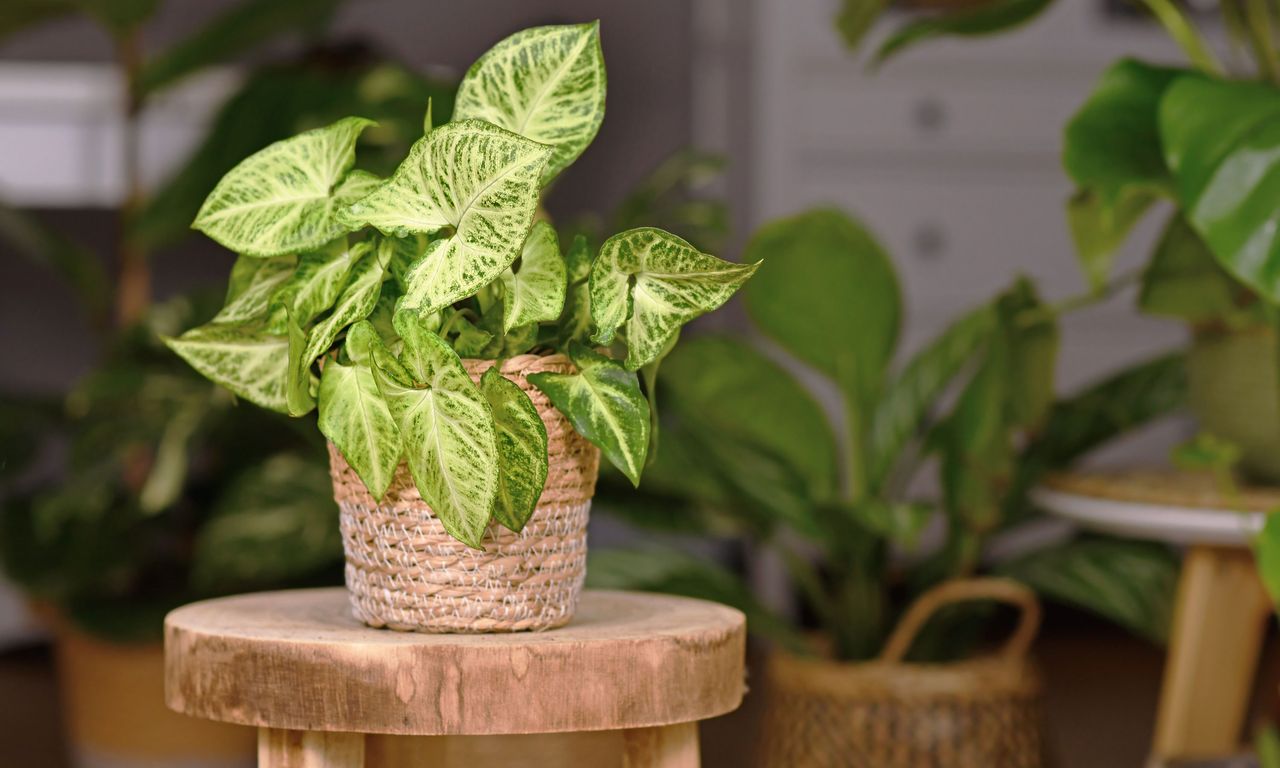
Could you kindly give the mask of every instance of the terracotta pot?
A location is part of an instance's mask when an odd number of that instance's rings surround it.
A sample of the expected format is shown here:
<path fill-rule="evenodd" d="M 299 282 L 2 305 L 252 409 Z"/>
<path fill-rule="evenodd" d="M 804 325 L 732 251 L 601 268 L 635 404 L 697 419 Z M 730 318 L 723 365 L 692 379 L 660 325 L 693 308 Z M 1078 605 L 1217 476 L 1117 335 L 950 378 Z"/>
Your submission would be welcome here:
<path fill-rule="evenodd" d="M 587 520 L 599 465 L 599 450 L 575 432 L 569 422 L 524 376 L 541 371 L 568 373 L 575 370 L 567 357 L 523 355 L 504 361 L 501 372 L 528 393 L 548 430 L 549 475 L 534 513 L 519 535 L 491 522 L 483 541 L 484 551 L 476 550 L 452 538 L 419 494 L 403 462 L 382 502 L 375 501 L 336 448 L 330 445 L 331 471 L 340 512 L 346 562 L 346 579 L 355 617 L 371 626 L 411 631 L 478 633 L 549 629 L 570 621 L 585 577 Z M 464 360 L 464 364 L 474 381 L 495 363 L 488 360 Z"/>
<path fill-rule="evenodd" d="M 162 644 L 112 644 L 63 625 L 56 630 L 56 656 L 64 723 L 73 764 L 82 768 L 250 768 L 256 762 L 256 734 L 254 729 L 193 718 L 170 711 L 164 704 L 164 654 Z"/>
<path fill-rule="evenodd" d="M 1280 381 L 1277 372 L 1277 341 L 1274 331 L 1267 327 L 1260 326 L 1239 330 L 1196 330 L 1187 361 L 1190 406 L 1202 429 L 1242 448 L 1241 467 L 1252 479 L 1274 483 L 1280 482 Z"/>
<path fill-rule="evenodd" d="M 1035 594 L 1020 585 L 1003 579 L 976 579 L 946 583 L 923 595 L 908 611 L 876 661 L 848 663 L 776 653 L 766 669 L 770 694 L 763 723 L 760 765 L 767 768 L 865 766 L 879 768 L 915 768 L 928 765 L 938 768 L 1040 768 L 1044 761 L 1040 679 L 1027 653 L 1039 626 L 1040 610 Z M 1001 651 L 993 656 L 942 664 L 903 663 L 914 637 L 934 612 L 946 604 L 969 600 L 995 600 L 1014 604 L 1023 612 L 1019 627 Z"/>

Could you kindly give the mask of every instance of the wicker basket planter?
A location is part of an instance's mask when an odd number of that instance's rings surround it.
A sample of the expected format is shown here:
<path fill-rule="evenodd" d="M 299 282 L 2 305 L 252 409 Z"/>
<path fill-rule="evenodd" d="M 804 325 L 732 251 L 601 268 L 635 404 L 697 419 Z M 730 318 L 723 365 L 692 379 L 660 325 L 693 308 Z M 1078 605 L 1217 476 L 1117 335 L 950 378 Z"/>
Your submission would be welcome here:
<path fill-rule="evenodd" d="M 565 417 L 524 376 L 540 371 L 572 373 L 573 365 L 564 355 L 541 356 L 523 355 L 504 361 L 501 372 L 528 393 L 548 430 L 549 476 L 532 518 L 518 535 L 492 522 L 484 538 L 484 551 L 474 550 L 449 536 L 417 491 L 405 464 L 401 463 L 391 487 L 379 505 L 336 449 L 330 446 L 331 472 L 340 512 L 346 562 L 345 575 L 355 617 L 371 626 L 410 631 L 473 633 L 550 629 L 570 621 L 585 575 L 587 521 L 599 464 L 599 450 L 575 432 Z M 487 360 L 464 360 L 468 372 L 475 381 L 494 363 Z"/>
<path fill-rule="evenodd" d="M 802 766 L 809 768 L 993 768 L 1039 768 L 1044 764 L 1040 701 L 1041 683 L 1027 652 L 1039 626 L 1039 606 L 1034 594 L 1016 584 L 1002 580 L 984 579 L 948 583 L 926 594 L 910 609 L 875 662 L 847 663 L 776 653 L 766 670 L 771 694 L 762 732 L 761 765 L 771 768 Z M 1014 603 L 1022 610 L 1022 623 L 1002 651 L 993 656 L 945 664 L 915 664 L 902 661 L 916 634 L 934 612 L 947 603 L 976 599 L 991 599 Z"/>

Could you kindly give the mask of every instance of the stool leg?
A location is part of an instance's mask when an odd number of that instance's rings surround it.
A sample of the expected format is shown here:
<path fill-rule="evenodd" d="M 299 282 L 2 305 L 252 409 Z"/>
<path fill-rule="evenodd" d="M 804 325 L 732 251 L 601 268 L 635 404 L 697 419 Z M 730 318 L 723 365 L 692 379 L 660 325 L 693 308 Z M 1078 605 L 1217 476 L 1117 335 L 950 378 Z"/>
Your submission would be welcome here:
<path fill-rule="evenodd" d="M 1159 759 L 1218 757 L 1237 751 L 1252 688 L 1260 649 L 1271 608 L 1258 577 L 1250 550 L 1242 548 L 1194 546 L 1184 556 L 1156 724 L 1154 756 Z"/>
<path fill-rule="evenodd" d="M 690 722 L 666 726 L 630 729 L 623 732 L 624 744 L 623 768 L 698 768 L 700 764 L 697 722 Z"/>
<path fill-rule="evenodd" d="M 364 768 L 365 759 L 365 740 L 362 734 L 330 732 L 313 732 L 264 728 L 260 728 L 258 742 L 258 768 Z"/>

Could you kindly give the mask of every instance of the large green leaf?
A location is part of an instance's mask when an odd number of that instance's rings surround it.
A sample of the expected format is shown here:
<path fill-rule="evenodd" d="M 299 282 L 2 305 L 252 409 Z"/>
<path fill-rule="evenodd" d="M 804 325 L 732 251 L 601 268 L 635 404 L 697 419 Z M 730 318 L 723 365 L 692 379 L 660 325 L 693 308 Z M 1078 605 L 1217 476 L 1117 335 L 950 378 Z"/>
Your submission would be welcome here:
<path fill-rule="evenodd" d="M 138 74 L 138 89 L 145 94 L 163 88 L 196 71 L 228 60 L 286 33 L 298 31 L 314 33 L 324 29 L 341 0 L 244 0 L 198 28 L 196 32 L 151 59 Z"/>
<path fill-rule="evenodd" d="M 1167 547 L 1158 543 L 1102 538 L 1082 538 L 1045 550 L 1037 551 L 999 567 L 999 572 L 1019 580 L 1051 599 L 1071 604 L 1095 612 L 1156 643 L 1164 643 L 1168 636 L 1178 573 L 1178 557 Z"/>
<path fill-rule="evenodd" d="M 1170 178 L 1160 148 L 1157 119 L 1160 100 L 1171 81 L 1180 74 L 1180 70 L 1152 66 L 1127 58 L 1107 69 L 1090 97 L 1068 124 L 1064 136 L 1063 165 L 1081 190 L 1069 204 L 1069 221 L 1085 273 L 1094 287 L 1101 287 L 1109 275 L 1112 257 L 1134 224 L 1159 196 L 1170 192 Z"/>
<path fill-rule="evenodd" d="M 838 449 L 826 415 L 810 394 L 785 369 L 742 341 L 728 336 L 701 336 L 677 346 L 664 364 L 664 396 L 669 399 L 676 414 L 694 416 L 710 430 L 728 435 L 729 439 L 746 439 L 772 452 L 804 479 L 808 497 L 814 501 L 827 499 L 836 490 L 838 479 Z"/>
<path fill-rule="evenodd" d="M 374 378 L 369 348 L 381 342 L 374 327 L 365 320 L 353 325 L 348 333 L 346 347 L 352 365 L 342 365 L 334 360 L 325 361 L 319 389 L 319 429 L 337 448 L 363 481 L 371 496 L 380 501 L 392 481 L 402 453 L 399 431 Z"/>
<path fill-rule="evenodd" d="M 380 345 L 374 346 L 374 374 L 377 385 L 399 430 L 408 466 L 420 493 L 451 536 L 472 547 L 479 548 L 492 513 L 499 482 L 499 462 L 494 418 L 487 400 L 470 379 L 457 355 L 442 339 L 411 320 L 397 324 L 405 345 L 398 362 Z"/>
<path fill-rule="evenodd" d="M 910 21 L 900 27 L 882 42 L 875 55 L 876 62 L 882 62 L 921 42 L 934 38 L 955 36 L 964 37 L 978 37 L 1000 33 L 1031 21 L 1051 5 L 1052 0 L 987 0 L 981 3 L 966 5 L 963 10 L 934 14 Z"/>
<path fill-rule="evenodd" d="M 391 245 L 384 240 L 371 252 L 364 254 L 351 270 L 350 281 L 339 297 L 332 311 L 327 317 L 312 328 L 308 336 L 304 356 L 308 365 L 330 348 L 342 329 L 355 322 L 369 317 L 377 304 Z"/>
<path fill-rule="evenodd" d="M 744 292 L 747 309 L 755 323 L 790 352 L 845 385 L 848 392 L 861 403 L 871 403 L 896 348 L 901 312 L 899 285 L 890 258 L 865 228 L 839 211 L 822 208 L 768 224 L 756 232 L 746 249 L 748 260 L 767 259 Z"/>
<path fill-rule="evenodd" d="M 989 342 L 996 327 L 997 314 L 992 304 L 985 304 L 957 319 L 909 361 L 894 381 L 888 385 L 872 416 L 868 441 L 870 469 L 869 483 L 873 489 L 881 485 L 911 439 L 921 433 L 939 398 L 953 380 L 963 372 L 981 346 Z"/>
<path fill-rule="evenodd" d="M 528 380 L 548 396 L 551 401 L 568 419 L 578 433 L 599 447 L 607 459 L 628 477 L 634 485 L 638 485 L 649 443 L 650 416 L 648 403 L 641 392 L 637 374 L 626 370 L 621 364 L 582 345 L 575 344 L 570 346 L 570 356 L 580 372 L 572 374 L 545 372 L 530 374 Z"/>
<path fill-rule="evenodd" d="M 1223 322 L 1234 323 L 1260 320 L 1260 302 L 1250 301 L 1252 294 L 1217 263 L 1208 248 L 1179 212 L 1171 217 L 1148 265 L 1144 271 L 1138 305 L 1146 313 L 1174 317 L 1194 323 Z"/>
<path fill-rule="evenodd" d="M 606 83 L 605 66 L 600 46 L 598 21 L 587 24 L 539 27 L 523 30 L 498 43 L 470 67 L 459 88 L 455 110 L 456 119 L 479 118 L 555 149 L 542 175 L 545 184 L 576 159 L 593 139 L 604 117 Z"/>
<path fill-rule="evenodd" d="M 270 259 L 261 259 L 243 256 L 238 257 L 232 268 L 224 305 L 214 317 L 213 322 L 231 324 L 240 324 L 265 317 L 275 303 L 274 298 L 280 287 L 290 280 L 298 264 L 298 260 L 293 254 Z"/>
<path fill-rule="evenodd" d="M 633 371 L 654 360 L 683 324 L 722 305 L 756 270 L 759 264 L 734 264 L 703 253 L 676 236 L 653 228 L 637 228 L 615 235 L 606 241 L 592 267 L 590 278 L 591 312 L 596 328 L 594 340 L 602 344 L 610 344 L 617 329 L 625 323 L 625 336 L 628 348 L 626 367 Z"/>
<path fill-rule="evenodd" d="M 567 283 L 567 273 L 564 259 L 561 255 L 555 230 L 548 222 L 541 221 L 534 224 L 523 247 L 518 270 L 509 269 L 501 275 L 504 294 L 503 332 L 508 333 L 514 328 L 536 322 L 550 322 L 559 319 L 564 308 Z"/>
<path fill-rule="evenodd" d="M 416 143 L 394 175 L 374 192 L 350 208 L 350 218 L 356 223 L 370 225 L 401 238 L 411 233 L 433 233 L 450 226 L 454 231 L 447 237 L 433 242 L 408 275 L 403 307 L 423 313 L 432 313 L 472 294 L 501 275 L 515 261 L 531 225 L 539 196 L 538 180 L 551 149 L 479 120 L 465 120 L 437 127 Z"/>
<path fill-rule="evenodd" d="M 191 329 L 177 338 L 162 337 L 163 342 L 205 377 L 257 405 L 287 414 L 286 389 L 289 355 L 289 339 L 287 335 L 271 333 L 263 322 L 240 325 L 213 323 Z"/>
<path fill-rule="evenodd" d="M 1280 207 L 1274 204 L 1280 197 L 1280 90 L 1270 86 L 1243 82 L 1229 82 L 1191 75 L 1178 78 L 1167 91 L 1160 110 L 1161 137 L 1166 160 L 1173 174 L 1184 213 L 1219 261 L 1232 274 L 1273 302 L 1280 300 Z"/>
<path fill-rule="evenodd" d="M 496 365 L 487 370 L 481 378 L 481 389 L 492 410 L 497 431 L 498 460 L 500 469 L 498 490 L 494 505 L 494 518 L 515 533 L 521 531 L 535 510 L 548 475 L 548 439 L 545 426 L 530 398 L 520 387 L 503 376 Z"/>
<path fill-rule="evenodd" d="M 350 117 L 275 143 L 243 160 L 222 178 L 201 207 L 193 226 L 228 248 L 244 255 L 267 257 L 316 249 L 350 230 L 336 214 L 368 190 L 368 176 L 361 174 L 347 175 L 354 161 L 355 141 L 371 121 L 358 117 Z"/>

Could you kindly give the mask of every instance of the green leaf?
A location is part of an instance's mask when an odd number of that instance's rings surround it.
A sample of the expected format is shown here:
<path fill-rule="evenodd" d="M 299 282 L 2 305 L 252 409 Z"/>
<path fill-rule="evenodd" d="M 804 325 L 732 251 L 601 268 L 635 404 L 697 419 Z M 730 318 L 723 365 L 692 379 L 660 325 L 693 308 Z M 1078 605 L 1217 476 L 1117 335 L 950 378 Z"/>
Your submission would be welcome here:
<path fill-rule="evenodd" d="M 1179 318 L 1194 323 L 1225 322 L 1229 325 L 1259 319 L 1261 303 L 1252 300 L 1252 294 L 1218 265 L 1208 248 L 1180 213 L 1171 217 L 1143 274 L 1138 304 L 1145 313 Z"/>
<path fill-rule="evenodd" d="M 228 248 L 244 255 L 268 257 L 316 249 L 350 229 L 335 215 L 367 190 L 367 178 L 362 173 L 343 178 L 354 162 L 356 139 L 372 121 L 350 116 L 323 128 L 315 129 L 271 145 L 243 160 L 218 183 L 199 211 L 193 226 Z"/>
<path fill-rule="evenodd" d="M 1160 108 L 1160 126 L 1166 160 L 1175 178 L 1178 195 L 1184 213 L 1224 268 L 1272 302 L 1280 300 L 1280 209 L 1273 203 L 1280 195 L 1280 90 L 1262 84 L 1220 81 L 1189 75 L 1178 78 L 1169 88 Z"/>
<path fill-rule="evenodd" d="M 887 0 L 842 0 L 840 9 L 835 18 L 835 26 L 847 48 L 855 50 L 860 46 L 867 33 L 884 12 L 887 5 Z"/>
<path fill-rule="evenodd" d="M 590 307 L 590 287 L 589 278 L 591 267 L 591 258 L 587 241 L 583 235 L 576 235 L 566 255 L 566 263 L 569 284 L 565 300 L 565 306 L 558 323 L 559 332 L 557 344 L 560 349 L 566 349 L 571 342 L 586 343 L 589 339 L 592 322 Z"/>
<path fill-rule="evenodd" d="M 485 397 L 472 382 L 457 355 L 442 339 L 411 321 L 396 324 L 405 344 L 398 362 L 382 347 L 374 346 L 374 377 L 398 429 L 409 468 L 420 494 L 452 537 L 478 550 L 492 514 L 499 483 L 499 461 L 493 413 Z"/>
<path fill-rule="evenodd" d="M 138 506 L 144 513 L 153 514 L 163 511 L 179 499 L 188 475 L 191 442 L 210 409 L 210 399 L 202 396 L 189 399 L 168 419 L 155 449 L 152 464 L 138 496 Z"/>
<path fill-rule="evenodd" d="M 514 532 L 520 532 L 534 512 L 547 478 L 548 470 L 548 439 L 545 426 L 529 396 L 517 385 L 503 377 L 495 364 L 482 375 L 480 387 L 492 410 L 497 432 L 499 483 L 493 511 L 495 520 Z"/>
<path fill-rule="evenodd" d="M 542 176 L 544 185 L 575 160 L 593 140 L 604 116 L 606 83 L 605 66 L 599 38 L 599 22 L 576 25 L 537 27 L 520 31 L 494 46 L 470 67 L 458 90 L 454 119 L 480 119 L 555 148 Z"/>
<path fill-rule="evenodd" d="M 1069 122 L 1064 135 L 1063 165 L 1080 190 L 1068 205 L 1069 222 L 1084 270 L 1094 288 L 1104 285 L 1110 272 L 1112 257 L 1139 218 L 1159 196 L 1170 192 L 1171 182 L 1160 148 L 1157 117 L 1160 100 L 1169 84 L 1182 70 L 1152 66 L 1125 58 L 1107 69 L 1090 97 Z"/>
<path fill-rule="evenodd" d="M 371 496 L 381 501 L 393 479 L 402 451 L 399 431 L 372 373 L 371 347 L 382 343 L 375 329 L 365 320 L 352 325 L 347 337 L 346 349 L 353 365 L 342 365 L 334 360 L 325 361 L 319 391 L 319 429 L 338 449 L 364 483 Z"/>
<path fill-rule="evenodd" d="M 332 307 L 346 284 L 353 266 L 370 247 L 365 241 L 350 247 L 344 238 L 340 238 L 321 249 L 304 254 L 298 259 L 296 269 L 271 296 L 271 302 L 284 304 L 299 325 L 304 326 L 313 321 L 318 315 Z M 240 260 L 268 264 L 273 260 L 247 259 L 242 256 Z"/>
<path fill-rule="evenodd" d="M 747 309 L 754 323 L 791 353 L 839 382 L 851 377 L 849 392 L 859 403 L 871 403 L 895 350 L 900 323 L 901 303 L 898 281 L 889 257 L 866 229 L 838 210 L 819 209 L 767 224 L 755 233 L 747 247 L 747 259 L 768 258 L 744 292 Z"/>
<path fill-rule="evenodd" d="M 565 261 L 560 253 L 557 235 L 553 227 L 544 220 L 534 224 L 523 247 L 518 272 L 508 268 L 501 276 L 504 292 L 503 332 L 508 333 L 516 327 L 538 322 L 550 322 L 559 319 L 564 308 L 567 277 Z"/>
<path fill-rule="evenodd" d="M 288 341 L 287 354 L 288 355 L 285 391 L 287 414 L 295 417 L 304 415 L 312 410 L 317 403 L 314 394 L 317 381 L 311 370 L 315 357 L 308 356 L 308 335 L 300 329 L 286 308 L 285 318 Z"/>
<path fill-rule="evenodd" d="M 1008 386 L 1005 413 L 1010 427 L 1038 431 L 1043 425 L 1055 400 L 1055 374 L 1060 339 L 1055 314 L 1041 302 L 1032 283 L 1025 278 L 1019 278 L 1011 288 L 998 298 L 1002 329 L 1002 342 L 1008 345 L 1010 382 Z"/>
<path fill-rule="evenodd" d="M 933 15 L 911 21 L 898 28 L 881 44 L 875 55 L 875 60 L 880 63 L 923 41 L 941 37 L 978 37 L 1000 33 L 1020 26 L 1032 20 L 1050 6 L 1052 0 L 990 0 L 963 10 Z"/>
<path fill-rule="evenodd" d="M 936 514 L 937 508 L 931 504 L 907 502 L 892 502 L 879 499 L 869 499 L 851 507 L 848 512 L 859 525 L 901 547 L 911 548 L 915 546 L 921 533 Z"/>
<path fill-rule="evenodd" d="M 1037 551 L 999 567 L 999 573 L 1019 580 L 1051 599 L 1081 607 L 1114 621 L 1129 630 L 1154 642 L 1163 644 L 1168 638 L 1178 571 L 1178 559 L 1168 547 L 1156 543 L 1094 537 L 1073 540 L 1049 549 Z"/>
<path fill-rule="evenodd" d="M 574 374 L 543 372 L 528 375 L 527 380 L 545 393 L 558 410 L 565 415 L 578 433 L 599 447 L 607 459 L 630 479 L 633 485 L 638 485 L 648 448 L 650 419 L 649 406 L 641 392 L 637 375 L 615 361 L 584 346 L 575 344 L 570 347 L 570 356 L 580 372 Z"/>
<path fill-rule="evenodd" d="M 269 332 L 263 322 L 241 325 L 212 323 L 191 329 L 177 338 L 162 337 L 163 342 L 205 377 L 256 405 L 283 413 L 289 413 L 286 397 L 289 356 L 289 336 Z"/>
<path fill-rule="evenodd" d="M 454 350 L 463 358 L 484 358 L 492 345 L 496 343 L 497 349 L 493 352 L 500 353 L 503 339 L 495 339 L 494 333 L 476 326 L 463 312 L 450 308 L 445 310 L 441 334 L 449 340 Z"/>
<path fill-rule="evenodd" d="M 226 61 L 284 34 L 299 31 L 309 34 L 317 33 L 326 27 L 341 0 L 245 0 L 199 27 L 196 32 L 153 58 L 141 70 L 138 76 L 138 88 L 142 94 L 152 93 L 204 68 Z"/>
<path fill-rule="evenodd" d="M 744 342 L 729 336 L 700 336 L 677 346 L 664 365 L 664 392 L 675 414 L 695 417 L 706 429 L 761 446 L 789 465 L 803 479 L 810 500 L 824 500 L 836 492 L 838 481 L 838 451 L 828 418 L 813 397 L 786 370 Z"/>
<path fill-rule="evenodd" d="M 1274 511 L 1266 515 L 1264 525 L 1262 530 L 1252 542 L 1259 575 L 1274 604 L 1280 604 L 1280 515 Z"/>
<path fill-rule="evenodd" d="M 232 270 L 228 285 L 226 302 L 211 321 L 218 324 L 238 325 L 261 320 L 267 316 L 277 303 L 274 299 L 280 287 L 286 284 L 297 268 L 298 258 L 291 256 L 262 259 L 242 256 L 237 258 Z M 283 325 L 272 329 L 283 333 Z"/>
<path fill-rule="evenodd" d="M 618 327 L 624 324 L 628 350 L 626 368 L 635 370 L 654 360 L 683 324 L 724 304 L 756 270 L 759 264 L 735 264 L 698 251 L 682 239 L 657 229 L 637 228 L 615 235 L 605 242 L 590 274 L 591 310 L 596 329 L 593 339 L 602 344 L 610 344 Z"/>
<path fill-rule="evenodd" d="M 515 261 L 531 225 L 539 194 L 538 180 L 551 149 L 476 119 L 442 125 L 417 142 L 394 175 L 374 192 L 350 208 L 350 218 L 357 224 L 370 225 L 401 238 L 411 233 L 434 233 L 447 226 L 455 229 L 450 236 L 432 243 L 409 273 L 403 307 L 428 315 L 468 296 L 500 276 Z"/>
<path fill-rule="evenodd" d="M 985 304 L 957 319 L 910 360 L 897 377 L 885 390 L 872 415 L 868 444 L 871 473 L 869 480 L 872 488 L 879 488 L 911 439 L 921 433 L 926 421 L 950 383 L 965 370 L 978 350 L 990 340 L 997 327 L 997 315 L 992 304 Z"/>
<path fill-rule="evenodd" d="M 322 465 L 287 454 L 279 454 L 234 477 L 224 493 L 217 500 L 207 521 L 197 530 L 190 562 L 192 586 L 199 591 L 220 593 L 246 589 L 277 588 L 292 581 L 304 581 L 323 571 L 331 573 L 342 565 L 342 549 L 337 510 L 332 498 L 328 474 Z"/>
<path fill-rule="evenodd" d="M 312 328 L 308 336 L 304 356 L 308 365 L 331 347 L 343 329 L 354 322 L 368 318 L 377 304 L 384 277 L 386 261 L 389 255 L 390 244 L 383 240 L 372 253 L 365 253 L 351 270 L 350 281 L 339 297 L 332 311 L 327 317 Z"/>
<path fill-rule="evenodd" d="M 1147 7 L 1192 62 L 1201 70 L 1210 73 L 1219 74 L 1223 72 L 1222 67 L 1194 25 L 1175 0 L 1140 0 Z"/>

